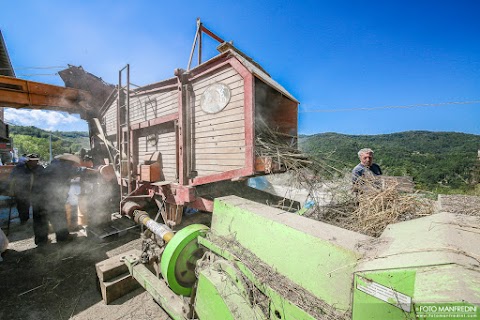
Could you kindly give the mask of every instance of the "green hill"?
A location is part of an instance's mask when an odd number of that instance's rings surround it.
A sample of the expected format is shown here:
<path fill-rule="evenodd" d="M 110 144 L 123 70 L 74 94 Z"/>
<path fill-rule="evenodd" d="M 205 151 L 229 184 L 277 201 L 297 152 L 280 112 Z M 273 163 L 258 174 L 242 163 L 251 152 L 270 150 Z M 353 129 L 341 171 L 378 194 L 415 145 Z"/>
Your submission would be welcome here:
<path fill-rule="evenodd" d="M 480 148 L 480 135 L 450 132 L 409 131 L 397 133 L 378 135 L 346 135 L 334 133 L 325 133 L 308 136 L 300 136 L 300 147 L 303 151 L 323 160 L 327 160 L 333 166 L 340 170 L 352 169 L 359 161 L 356 153 L 362 148 L 372 148 L 375 152 L 375 162 L 381 166 L 385 175 L 401 175 L 412 176 L 418 187 L 424 189 L 444 192 L 452 189 L 466 191 L 473 189 L 478 181 L 480 162 L 477 158 L 477 153 Z"/>
<path fill-rule="evenodd" d="M 88 132 L 66 132 L 58 131 L 50 132 L 31 126 L 24 126 L 10 125 L 9 128 L 10 136 L 13 142 L 13 147 L 18 149 L 19 155 L 26 153 L 38 153 L 43 161 L 48 161 L 49 157 L 49 153 L 50 135 L 52 142 L 52 151 L 53 155 L 56 155 L 68 152 L 78 152 L 81 148 L 90 149 Z"/>
<path fill-rule="evenodd" d="M 340 170 L 351 170 L 358 162 L 357 152 L 362 148 L 372 148 L 375 152 L 375 160 L 382 168 L 384 174 L 398 176 L 412 176 L 418 188 L 432 191 L 449 192 L 468 192 L 474 189 L 480 178 L 480 162 L 477 157 L 480 146 L 480 135 L 450 132 L 408 131 L 398 133 L 378 135 L 347 135 L 335 133 L 324 133 L 299 137 L 299 146 L 302 151 L 327 162 L 332 166 Z M 18 148 L 19 154 L 26 153 L 38 153 L 44 161 L 49 159 L 49 139 L 52 134 L 52 146 L 54 155 L 66 152 L 77 152 L 82 148 L 89 149 L 89 141 L 88 132 L 64 132 L 56 131 L 51 133 L 31 126 L 27 127 L 13 125 L 9 127 L 14 147 Z"/>

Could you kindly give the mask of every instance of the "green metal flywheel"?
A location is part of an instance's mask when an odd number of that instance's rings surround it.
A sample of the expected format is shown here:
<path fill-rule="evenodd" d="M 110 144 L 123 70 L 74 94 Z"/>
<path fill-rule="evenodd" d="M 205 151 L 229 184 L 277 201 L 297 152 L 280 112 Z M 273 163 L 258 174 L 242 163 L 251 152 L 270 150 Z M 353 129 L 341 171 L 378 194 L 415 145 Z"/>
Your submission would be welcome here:
<path fill-rule="evenodd" d="M 191 295 L 192 288 L 196 280 L 195 271 L 196 261 L 203 256 L 204 250 L 198 244 L 197 237 L 207 232 L 209 228 L 207 226 L 199 224 L 194 224 L 186 227 L 177 232 L 173 238 L 168 242 L 162 255 L 160 264 L 162 276 L 167 282 L 173 292 L 180 295 L 187 296 Z"/>

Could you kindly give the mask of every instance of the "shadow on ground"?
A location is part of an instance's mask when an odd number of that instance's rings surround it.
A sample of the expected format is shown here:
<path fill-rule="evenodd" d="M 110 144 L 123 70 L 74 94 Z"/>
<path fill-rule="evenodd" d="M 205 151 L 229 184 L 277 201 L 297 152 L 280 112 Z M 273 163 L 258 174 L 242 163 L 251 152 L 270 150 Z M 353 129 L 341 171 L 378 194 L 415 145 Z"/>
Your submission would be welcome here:
<path fill-rule="evenodd" d="M 101 242 L 84 236 L 80 232 L 77 239 L 67 243 L 55 243 L 53 233 L 49 236 L 53 241 L 48 245 L 41 247 L 36 247 L 33 240 L 32 224 L 30 220 L 26 225 L 15 224 L 11 227 L 9 239 L 10 243 L 9 249 L 1 256 L 5 259 L 0 264 L 0 319 L 23 319 L 27 320 L 52 319 L 104 319 L 108 320 L 133 318 L 138 319 L 169 319 L 162 310 L 147 293 L 140 289 L 116 301 L 111 306 L 104 305 L 98 287 L 95 264 L 108 258 L 134 248 L 141 249 L 141 243 L 139 237 L 138 230 L 132 230 L 122 236 Z"/>

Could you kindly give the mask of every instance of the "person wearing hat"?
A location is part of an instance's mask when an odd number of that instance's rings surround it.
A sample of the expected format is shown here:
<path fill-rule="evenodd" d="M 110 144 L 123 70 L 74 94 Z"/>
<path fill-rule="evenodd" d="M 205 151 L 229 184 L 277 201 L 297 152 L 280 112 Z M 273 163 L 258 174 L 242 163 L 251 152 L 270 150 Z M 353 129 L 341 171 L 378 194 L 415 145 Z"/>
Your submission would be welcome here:
<path fill-rule="evenodd" d="M 18 163 L 13 169 L 10 175 L 10 196 L 15 198 L 17 209 L 21 223 L 23 224 L 27 222 L 29 218 L 29 213 L 31 205 L 31 196 L 32 188 L 37 176 L 44 168 L 38 162 L 40 161 L 38 154 L 30 153 L 32 154 L 26 154 L 23 161 Z"/>
<path fill-rule="evenodd" d="M 33 204 L 38 209 L 34 217 L 34 225 L 35 243 L 38 245 L 48 243 L 48 223 L 50 222 L 55 232 L 57 242 L 72 240 L 74 237 L 69 232 L 65 212 L 65 205 L 67 200 L 71 179 L 76 176 L 82 176 L 89 171 L 96 172 L 95 170 L 84 167 L 80 167 L 81 160 L 78 156 L 71 154 L 63 154 L 55 157 L 51 164 L 44 169 L 33 186 Z"/>

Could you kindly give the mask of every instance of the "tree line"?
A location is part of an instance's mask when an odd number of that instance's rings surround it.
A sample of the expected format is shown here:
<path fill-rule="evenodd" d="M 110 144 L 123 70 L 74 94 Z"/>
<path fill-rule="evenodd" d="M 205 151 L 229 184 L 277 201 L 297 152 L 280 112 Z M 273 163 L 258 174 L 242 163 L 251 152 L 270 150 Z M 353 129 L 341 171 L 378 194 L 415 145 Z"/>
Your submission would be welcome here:
<path fill-rule="evenodd" d="M 468 192 L 479 189 L 478 184 L 480 180 L 480 162 L 477 157 L 480 149 L 480 135 L 452 132 L 409 131 L 396 133 L 379 135 L 349 135 L 334 133 L 324 133 L 312 135 L 300 135 L 299 140 L 299 148 L 304 152 L 315 158 L 327 163 L 340 171 L 349 171 L 359 162 L 357 155 L 358 150 L 368 147 L 375 151 L 375 160 L 382 168 L 384 174 L 395 176 L 412 176 L 418 189 L 444 193 L 453 192 Z M 21 126 L 11 125 L 9 128 L 14 147 L 18 149 L 19 154 L 28 153 L 38 153 L 43 161 L 47 161 L 49 157 L 49 140 L 51 134 L 52 140 L 52 151 L 54 155 L 68 152 L 73 153 L 78 152 L 81 148 L 89 149 L 89 137 L 88 132 L 64 132 L 58 131 L 50 132 L 31 126 Z"/>
<path fill-rule="evenodd" d="M 21 155 L 27 153 L 38 153 L 42 161 L 48 161 L 50 152 L 50 138 L 51 136 L 52 151 L 53 155 L 56 155 L 64 153 L 75 153 L 83 149 L 90 149 L 88 132 L 75 131 L 71 132 L 55 131 L 51 132 L 40 129 L 33 126 L 26 126 L 10 125 L 9 128 L 10 137 L 12 140 L 13 147 L 18 149 L 18 154 Z"/>
<path fill-rule="evenodd" d="M 452 132 L 407 131 L 398 133 L 378 135 L 347 135 L 335 133 L 325 133 L 306 136 L 300 136 L 299 143 L 301 149 L 314 157 L 327 161 L 333 166 L 341 170 L 351 169 L 359 162 L 357 152 L 363 148 L 372 148 L 375 153 L 375 162 L 379 164 L 386 175 L 399 176 L 413 176 L 417 188 L 431 191 L 446 192 L 466 192 L 478 189 L 480 162 L 478 158 L 478 150 L 480 150 L 480 135 Z"/>

